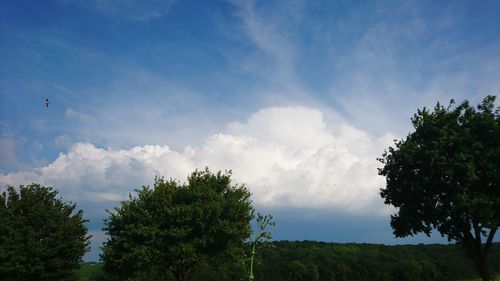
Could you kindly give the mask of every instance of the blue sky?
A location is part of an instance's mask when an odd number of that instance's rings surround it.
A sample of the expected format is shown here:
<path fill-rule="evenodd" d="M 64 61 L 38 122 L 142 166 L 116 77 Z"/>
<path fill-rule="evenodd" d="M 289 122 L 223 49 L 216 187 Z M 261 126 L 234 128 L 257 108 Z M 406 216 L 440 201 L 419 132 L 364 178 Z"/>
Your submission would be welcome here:
<path fill-rule="evenodd" d="M 384 205 L 377 193 L 385 181 L 377 175 L 377 158 L 395 139 L 404 137 L 411 129 L 410 118 L 417 109 L 453 99 L 477 102 L 487 95 L 500 93 L 500 3 L 493 1 L 123 1 L 105 0 L 11 1 L 0 2 L 0 185 L 19 185 L 34 181 L 56 187 L 65 199 L 77 202 L 90 220 L 89 229 L 94 234 L 92 251 L 84 258 L 97 260 L 99 245 L 105 238 L 100 230 L 105 208 L 111 208 L 136 188 L 151 183 L 155 175 L 183 179 L 195 168 L 233 169 L 235 183 L 246 183 L 252 192 L 256 209 L 274 214 L 278 223 L 275 239 L 386 243 L 443 242 L 439 237 L 393 238 L 388 222 L 392 209 Z M 48 109 L 42 105 L 46 97 L 51 101 Z"/>

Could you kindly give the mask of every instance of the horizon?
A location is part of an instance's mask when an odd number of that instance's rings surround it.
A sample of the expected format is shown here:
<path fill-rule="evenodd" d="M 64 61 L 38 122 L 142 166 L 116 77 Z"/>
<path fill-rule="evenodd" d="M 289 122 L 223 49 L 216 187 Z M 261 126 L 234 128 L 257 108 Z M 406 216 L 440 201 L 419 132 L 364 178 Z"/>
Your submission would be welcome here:
<path fill-rule="evenodd" d="M 138 187 L 152 185 L 155 175 L 182 181 L 195 169 L 232 170 L 233 183 L 246 185 L 252 194 L 253 205 L 257 212 L 273 215 L 278 223 L 272 231 L 275 240 L 372 243 L 386 244 L 449 243 L 439 235 L 395 238 L 389 223 L 393 208 L 384 204 L 379 192 L 386 182 L 376 171 L 381 166 L 377 159 L 396 140 L 404 138 L 412 131 L 411 117 L 421 108 L 467 100 L 475 107 L 485 96 L 500 94 L 500 26 L 498 22 L 499 1 L 369 1 L 358 3 L 347 1 L 257 1 L 219 0 L 197 3 L 182 0 L 114 2 L 110 0 L 74 1 L 68 0 L 22 1 L 7 0 L 0 2 L 0 192 L 8 185 L 17 186 L 35 182 L 56 188 L 63 200 L 75 202 L 87 218 L 92 250 L 84 256 L 84 261 L 98 261 L 99 245 L 107 239 L 102 230 L 105 210 L 115 207 Z"/>

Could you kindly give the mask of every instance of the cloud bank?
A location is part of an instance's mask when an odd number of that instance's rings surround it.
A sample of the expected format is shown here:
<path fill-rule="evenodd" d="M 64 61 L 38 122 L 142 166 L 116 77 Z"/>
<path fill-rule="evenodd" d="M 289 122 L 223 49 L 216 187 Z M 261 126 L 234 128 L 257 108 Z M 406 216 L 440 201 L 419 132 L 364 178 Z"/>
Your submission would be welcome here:
<path fill-rule="evenodd" d="M 62 153 L 50 164 L 32 171 L 0 174 L 0 186 L 15 185 L 37 182 L 55 187 L 60 190 L 65 199 L 80 202 L 94 203 L 100 205 L 125 199 L 135 188 L 152 183 L 155 176 L 164 176 L 184 181 L 187 175 L 195 169 L 202 169 L 207 166 L 212 170 L 232 170 L 235 183 L 245 183 L 252 193 L 252 199 L 257 206 L 268 208 L 318 208 L 326 210 L 341 210 L 348 213 L 386 213 L 387 209 L 378 195 L 378 191 L 386 181 L 376 173 L 379 163 L 375 160 L 395 137 L 390 134 L 377 137 L 358 129 L 339 119 L 326 122 L 323 112 L 315 108 L 298 106 L 264 108 L 252 114 L 243 122 L 231 122 L 224 131 L 211 136 L 197 147 L 186 146 L 183 150 L 174 150 L 165 145 L 152 145 L 136 146 L 129 149 L 99 148 L 90 143 L 78 143 L 72 146 L 67 153 Z"/>

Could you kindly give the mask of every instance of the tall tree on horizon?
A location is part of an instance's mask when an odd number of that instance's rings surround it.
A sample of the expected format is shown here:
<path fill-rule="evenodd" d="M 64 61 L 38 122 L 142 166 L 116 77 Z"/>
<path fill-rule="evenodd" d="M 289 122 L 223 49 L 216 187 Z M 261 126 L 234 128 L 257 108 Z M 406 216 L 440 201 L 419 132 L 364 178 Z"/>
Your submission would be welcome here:
<path fill-rule="evenodd" d="M 482 279 L 486 281 L 492 280 L 488 267 L 487 258 L 491 248 L 493 239 L 500 224 L 500 109 L 495 107 L 495 96 L 487 96 L 475 109 L 466 101 L 453 108 L 454 100 L 446 108 L 438 103 L 432 112 L 425 108 L 417 111 L 412 120 L 415 131 L 409 134 L 405 139 L 395 142 L 395 147 L 390 147 L 379 160 L 385 166 L 379 169 L 379 174 L 386 177 L 386 187 L 381 189 L 381 197 L 385 199 L 385 203 L 396 207 L 397 213 L 391 216 L 391 224 L 396 237 L 406 237 L 422 232 L 429 236 L 433 229 L 437 229 L 441 235 L 461 246 L 474 263 Z"/>

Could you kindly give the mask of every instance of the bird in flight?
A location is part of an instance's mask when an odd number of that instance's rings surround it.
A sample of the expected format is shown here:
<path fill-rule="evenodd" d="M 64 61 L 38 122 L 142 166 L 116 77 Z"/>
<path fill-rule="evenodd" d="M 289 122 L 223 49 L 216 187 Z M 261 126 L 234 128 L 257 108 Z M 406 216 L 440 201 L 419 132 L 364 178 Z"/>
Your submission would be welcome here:
<path fill-rule="evenodd" d="M 49 102 L 48 97 L 45 101 L 45 107 L 48 108 L 49 104 Z"/>

